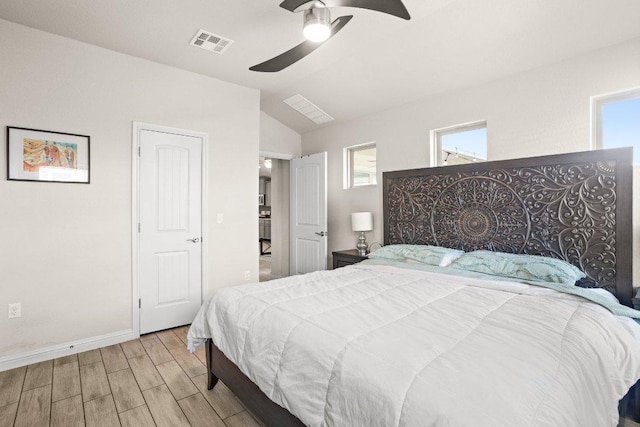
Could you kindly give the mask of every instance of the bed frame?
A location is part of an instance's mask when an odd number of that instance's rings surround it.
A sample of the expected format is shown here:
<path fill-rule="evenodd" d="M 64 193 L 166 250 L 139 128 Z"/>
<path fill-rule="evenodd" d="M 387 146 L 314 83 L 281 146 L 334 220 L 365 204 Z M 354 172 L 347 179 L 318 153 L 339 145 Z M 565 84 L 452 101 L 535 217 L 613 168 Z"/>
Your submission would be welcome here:
<path fill-rule="evenodd" d="M 624 304 L 631 306 L 632 290 L 632 163 L 632 148 L 623 148 L 510 160 L 383 173 L 384 244 L 429 244 L 462 249 L 468 251 L 479 249 L 553 257 L 565 260 L 581 268 L 588 275 L 577 286 L 604 288 L 611 292 Z M 233 391 L 247 407 L 268 426 L 304 426 L 302 422 L 285 409 L 274 403 L 215 346 L 210 339 L 206 344 L 209 389 L 213 388 L 219 379 Z M 627 416 L 628 394 L 620 401 L 619 410 L 621 417 Z"/>
<path fill-rule="evenodd" d="M 208 389 L 211 390 L 217 383 L 219 379 L 241 400 L 243 404 L 265 424 L 268 426 L 279 427 L 300 427 L 305 425 L 287 410 L 272 401 L 246 376 L 241 372 L 239 368 L 220 351 L 213 343 L 210 338 L 205 342 L 208 377 Z"/>

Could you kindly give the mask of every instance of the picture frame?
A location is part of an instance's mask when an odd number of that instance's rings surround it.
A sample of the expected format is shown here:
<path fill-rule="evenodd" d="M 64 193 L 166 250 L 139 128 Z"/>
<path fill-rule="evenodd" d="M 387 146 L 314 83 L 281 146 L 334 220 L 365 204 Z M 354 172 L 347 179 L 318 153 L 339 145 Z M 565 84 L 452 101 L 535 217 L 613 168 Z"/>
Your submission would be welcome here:
<path fill-rule="evenodd" d="M 61 132 L 7 126 L 7 180 L 14 181 L 24 181 L 90 184 L 90 136 Z"/>

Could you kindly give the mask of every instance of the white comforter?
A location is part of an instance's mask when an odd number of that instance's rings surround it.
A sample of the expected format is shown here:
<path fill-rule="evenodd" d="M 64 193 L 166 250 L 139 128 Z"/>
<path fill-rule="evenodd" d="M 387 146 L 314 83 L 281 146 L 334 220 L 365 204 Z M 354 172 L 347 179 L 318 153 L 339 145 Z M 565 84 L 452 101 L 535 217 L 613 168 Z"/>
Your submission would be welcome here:
<path fill-rule="evenodd" d="M 589 426 L 600 427 L 617 425 L 617 403 L 640 376 L 640 344 L 630 334 L 628 325 L 604 308 L 575 296 L 524 284 L 481 280 L 382 266 L 360 265 L 262 283 L 221 289 L 199 312 L 189 332 L 192 347 L 208 337 L 268 396 L 310 426 Z"/>

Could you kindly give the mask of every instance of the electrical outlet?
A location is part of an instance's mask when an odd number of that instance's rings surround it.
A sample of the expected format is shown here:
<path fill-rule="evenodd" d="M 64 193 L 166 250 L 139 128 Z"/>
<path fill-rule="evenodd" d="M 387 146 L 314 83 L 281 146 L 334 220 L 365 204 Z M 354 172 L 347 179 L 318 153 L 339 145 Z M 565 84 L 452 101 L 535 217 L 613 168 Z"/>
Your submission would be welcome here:
<path fill-rule="evenodd" d="M 218 213 L 217 216 L 216 222 L 219 224 L 223 223 L 223 215 L 222 213 Z"/>
<path fill-rule="evenodd" d="M 8 304 L 8 318 L 17 318 L 21 317 L 21 304 L 19 303 Z"/>
<path fill-rule="evenodd" d="M 251 272 L 249 271 L 245 271 L 244 273 L 244 277 L 245 281 L 250 281 L 251 279 Z"/>

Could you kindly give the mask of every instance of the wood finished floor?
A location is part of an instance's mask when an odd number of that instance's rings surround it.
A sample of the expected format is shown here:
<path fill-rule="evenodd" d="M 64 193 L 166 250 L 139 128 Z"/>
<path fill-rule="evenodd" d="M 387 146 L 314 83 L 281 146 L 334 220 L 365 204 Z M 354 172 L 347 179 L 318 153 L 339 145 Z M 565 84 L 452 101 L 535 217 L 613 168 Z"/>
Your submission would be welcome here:
<path fill-rule="evenodd" d="M 62 426 L 66 427 L 85 426 L 115 426 L 130 427 L 163 426 L 264 427 L 246 409 L 229 389 L 220 381 L 212 391 L 207 390 L 206 362 L 204 347 L 192 354 L 186 349 L 187 326 L 143 336 L 137 340 L 6 371 L 0 373 L 0 427 Z M 626 419 L 624 427 L 640 427 L 637 423 Z"/>
<path fill-rule="evenodd" d="M 271 273 L 272 267 L 271 256 L 262 255 L 259 259 L 259 282 L 262 282 L 271 280 Z"/>
<path fill-rule="evenodd" d="M 207 391 L 206 359 L 203 345 L 193 354 L 186 349 L 187 326 L 143 336 L 137 340 L 6 371 L 0 373 L 0 427 L 52 426 L 121 426 L 125 427 L 168 426 L 258 427 L 263 425 L 254 418 L 227 387 L 220 381 L 212 391 Z"/>

